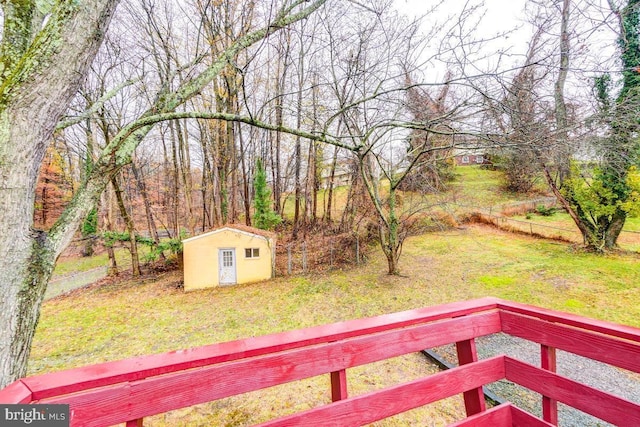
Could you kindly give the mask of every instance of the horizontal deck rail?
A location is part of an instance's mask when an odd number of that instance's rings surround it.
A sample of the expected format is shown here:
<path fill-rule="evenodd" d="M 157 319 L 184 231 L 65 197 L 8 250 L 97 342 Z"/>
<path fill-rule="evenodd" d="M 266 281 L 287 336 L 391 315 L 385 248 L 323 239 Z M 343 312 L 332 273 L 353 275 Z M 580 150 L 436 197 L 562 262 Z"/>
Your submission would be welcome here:
<path fill-rule="evenodd" d="M 0 391 L 0 403 L 69 403 L 72 426 L 106 426 L 125 423 L 129 426 L 142 426 L 144 417 L 323 374 L 329 374 L 331 403 L 266 422 L 259 426 L 355 426 L 369 423 L 455 395 L 463 395 L 467 417 L 451 426 L 544 426 L 557 424 L 557 401 L 616 425 L 640 426 L 640 405 L 556 374 L 556 348 L 635 372 L 640 374 L 640 329 L 633 328 L 492 298 L 448 304 L 217 344 L 185 350 L 128 359 L 24 378 Z M 348 369 L 446 344 L 456 344 L 459 366 L 450 370 L 356 396 L 347 396 Z M 503 355 L 487 359 L 478 359 L 475 338 L 502 332 L 540 344 L 540 366 L 534 366 Z M 542 394 L 543 417 L 538 418 L 508 403 L 487 409 L 481 388 L 502 378 Z"/>

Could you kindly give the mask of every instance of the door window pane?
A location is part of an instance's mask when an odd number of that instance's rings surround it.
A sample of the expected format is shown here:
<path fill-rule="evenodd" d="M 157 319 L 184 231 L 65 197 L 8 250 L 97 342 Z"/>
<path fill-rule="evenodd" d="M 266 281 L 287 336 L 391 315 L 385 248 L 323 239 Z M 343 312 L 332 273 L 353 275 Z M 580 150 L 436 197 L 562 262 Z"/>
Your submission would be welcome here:
<path fill-rule="evenodd" d="M 230 251 L 223 251 L 223 266 L 226 267 L 232 267 L 233 265 L 233 259 L 232 252 Z"/>

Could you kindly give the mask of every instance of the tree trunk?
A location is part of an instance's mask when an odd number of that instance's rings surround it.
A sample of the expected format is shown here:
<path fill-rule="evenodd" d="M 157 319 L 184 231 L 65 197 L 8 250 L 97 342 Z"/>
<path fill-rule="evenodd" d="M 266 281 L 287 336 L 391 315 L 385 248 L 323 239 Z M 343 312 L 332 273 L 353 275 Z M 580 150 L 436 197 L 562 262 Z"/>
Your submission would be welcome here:
<path fill-rule="evenodd" d="M 588 249 L 599 252 L 617 247 L 617 240 L 625 223 L 627 214 L 618 208 L 610 220 L 607 216 L 600 217 L 595 225 L 590 221 L 590 215 L 582 210 L 579 205 L 573 206 L 560 191 L 556 182 L 552 177 L 547 166 L 542 164 L 544 175 L 549 186 L 558 200 L 574 222 L 578 228 L 583 238 L 583 243 Z"/>
<path fill-rule="evenodd" d="M 386 250 L 388 262 L 388 275 L 398 275 L 399 273 L 398 263 L 402 242 L 399 236 L 399 222 L 396 211 L 396 194 L 393 181 L 390 184 L 388 200 L 388 214 L 387 221 L 384 222 L 383 232 L 386 232 L 387 250 Z"/>
<path fill-rule="evenodd" d="M 3 71 L 0 77 L 0 230 L 0 344 L 0 389 L 26 373 L 27 361 L 46 286 L 60 252 L 68 245 L 82 217 L 68 226 L 52 229 L 52 235 L 33 228 L 33 210 L 37 175 L 57 122 L 68 106 L 96 53 L 117 3 L 113 0 L 88 0 L 79 2 L 60 1 L 44 26 L 35 19 L 31 22 L 11 22 L 11 29 L 5 13 L 4 34 L 2 42 Z M 29 29 L 25 34 L 7 34 L 16 29 L 20 30 Z M 14 43 L 20 39 L 25 43 Z"/>
<path fill-rule="evenodd" d="M 400 273 L 398 267 L 398 256 L 393 253 L 394 252 L 388 252 L 390 253 L 385 253 L 388 263 L 388 274 L 391 275 L 399 275 Z"/>
<path fill-rule="evenodd" d="M 103 199 L 102 206 L 105 206 L 103 216 L 103 223 L 105 231 L 114 231 L 112 217 L 113 219 L 113 193 L 108 186 L 103 193 L 102 196 Z M 113 246 L 107 246 L 106 248 L 108 256 L 109 261 L 109 265 L 107 269 L 107 275 L 114 275 L 118 273 L 117 261 L 115 256 L 115 252 Z"/>
<path fill-rule="evenodd" d="M 319 176 L 319 171 L 318 164 L 321 160 L 319 154 L 319 147 L 317 143 L 313 142 L 310 150 L 313 152 L 313 157 L 311 167 L 311 172 L 309 178 L 309 185 L 311 193 L 310 200 L 311 209 L 310 216 L 311 222 L 314 226 L 317 222 L 318 206 Z"/>
<path fill-rule="evenodd" d="M 289 67 L 289 57 L 291 44 L 289 31 L 281 32 L 281 40 L 284 44 L 284 52 L 278 52 L 277 61 L 276 75 L 279 76 L 276 83 L 275 106 L 275 118 L 276 126 L 281 127 L 284 123 L 283 113 L 284 109 L 284 99 L 286 79 Z M 276 212 L 282 216 L 284 209 L 284 204 L 287 198 L 283 198 L 281 155 L 282 136 L 280 131 L 275 131 L 275 153 L 273 149 L 273 144 L 271 144 L 271 149 L 273 182 L 274 207 Z"/>
<path fill-rule="evenodd" d="M 0 264 L 2 291 L 0 302 L 0 388 L 25 375 L 29 353 L 46 285 L 54 266 L 56 256 L 44 231 L 31 229 L 35 183 L 31 176 L 38 176 L 27 168 L 12 168 L 17 170 L 8 170 L 4 163 L 0 167 L 3 183 L 0 204 L 3 214 L 0 218 Z M 25 157 L 31 157 L 32 151 L 23 157 L 22 153 L 11 153 L 12 160 L 19 164 L 25 164 Z M 9 156 L 7 152 L 11 148 L 7 147 L 2 157 L 6 160 Z"/>
<path fill-rule="evenodd" d="M 295 188 L 294 211 L 292 238 L 296 240 L 298 236 L 299 229 L 303 220 L 301 220 L 300 215 L 302 191 L 301 184 L 302 151 L 301 144 L 301 136 L 295 137 L 295 152 L 294 156 L 295 166 Z M 300 130 L 302 123 L 302 94 L 305 77 L 305 53 L 301 41 L 298 64 L 298 77 L 297 98 L 296 105 L 297 109 L 296 116 L 296 128 Z"/>
<path fill-rule="evenodd" d="M 178 147 L 178 136 L 179 130 L 176 130 L 176 125 L 177 121 L 171 121 L 169 123 L 171 146 L 170 144 L 171 164 L 171 172 L 170 203 L 171 205 L 169 211 L 168 209 L 170 219 L 168 222 L 172 230 L 172 234 L 174 237 L 179 236 L 180 230 L 179 218 L 180 198 Z"/>
<path fill-rule="evenodd" d="M 136 239 L 135 228 L 133 221 L 127 210 L 122 196 L 122 192 L 115 176 L 111 181 L 115 194 L 120 213 L 125 223 L 130 241 L 130 251 L 132 263 L 132 275 L 136 277 L 141 275 L 139 258 Z"/>
<path fill-rule="evenodd" d="M 320 175 L 322 160 L 322 151 L 318 142 L 316 141 L 310 141 L 309 156 L 309 164 L 308 166 L 310 170 L 308 177 L 308 187 L 312 196 L 306 195 L 309 200 L 310 210 L 308 207 L 306 212 L 310 212 L 311 223 L 315 226 L 317 222 L 318 206 L 318 193 L 320 185 Z M 313 131 L 317 131 L 318 115 L 318 83 L 317 74 L 314 74 L 313 84 L 315 85 L 312 93 L 313 117 Z"/>
<path fill-rule="evenodd" d="M 179 147 L 178 148 L 180 163 L 179 167 L 184 188 L 183 192 L 186 206 L 187 226 L 191 236 L 195 235 L 196 221 L 193 203 L 193 186 L 191 172 L 191 166 L 190 149 L 188 139 L 188 132 L 186 128 L 184 129 L 179 120 L 175 120 L 175 124 Z"/>
<path fill-rule="evenodd" d="M 146 184 L 134 160 L 131 164 L 131 167 L 137 186 L 139 192 L 142 197 L 145 210 L 145 216 L 147 221 L 147 225 L 149 233 L 156 245 L 159 245 L 160 241 L 159 235 L 157 229 L 153 215 L 149 198 Z M 159 256 L 163 261 L 166 257 L 162 251 Z"/>
<path fill-rule="evenodd" d="M 564 89 L 569 67 L 570 44 L 568 27 L 570 4 L 570 0 L 563 0 L 562 5 L 561 30 L 560 33 L 560 62 L 559 73 L 554 88 L 554 95 L 556 111 L 556 121 L 558 145 L 556 159 L 558 174 L 558 185 L 561 189 L 563 183 L 569 176 L 569 167 L 570 157 L 568 143 L 568 123 L 567 110 L 564 95 Z"/>
<path fill-rule="evenodd" d="M 335 175 L 337 164 L 337 159 L 338 147 L 334 147 L 334 152 L 328 181 L 327 202 L 324 221 L 328 224 L 332 222 L 332 205 L 334 189 L 334 183 Z"/>
<path fill-rule="evenodd" d="M 240 127 L 238 129 L 238 138 L 240 146 L 241 169 L 242 173 L 243 193 L 244 193 L 243 202 L 244 209 L 245 223 L 248 227 L 252 225 L 251 216 L 251 196 L 249 180 L 249 176 L 246 164 L 246 158 L 248 154 L 245 145 L 242 131 Z"/>
<path fill-rule="evenodd" d="M 295 160 L 295 186 L 293 229 L 292 233 L 292 237 L 295 241 L 297 239 L 301 221 L 300 218 L 301 190 L 300 178 L 301 162 L 301 144 L 300 137 L 297 136 L 295 146 Z"/>
<path fill-rule="evenodd" d="M 227 145 L 230 151 L 229 154 L 229 167 L 228 172 L 230 188 L 228 219 L 228 223 L 236 223 L 238 219 L 238 182 L 237 167 L 238 163 L 235 142 L 234 122 L 226 122 L 227 132 Z"/>
<path fill-rule="evenodd" d="M 208 204 L 209 196 L 213 193 L 212 189 L 213 175 L 210 158 L 211 151 L 210 147 L 212 139 L 209 123 L 211 122 L 198 121 L 199 128 L 201 137 L 200 138 L 203 162 L 202 176 L 201 180 L 202 214 L 202 232 L 211 227 L 213 223 L 212 219 L 211 208 Z"/>
<path fill-rule="evenodd" d="M 617 209 L 610 220 L 608 218 L 606 226 L 602 231 L 604 249 L 612 249 L 618 246 L 617 241 L 620 234 L 626 221 L 627 213 L 621 210 L 622 209 Z"/>

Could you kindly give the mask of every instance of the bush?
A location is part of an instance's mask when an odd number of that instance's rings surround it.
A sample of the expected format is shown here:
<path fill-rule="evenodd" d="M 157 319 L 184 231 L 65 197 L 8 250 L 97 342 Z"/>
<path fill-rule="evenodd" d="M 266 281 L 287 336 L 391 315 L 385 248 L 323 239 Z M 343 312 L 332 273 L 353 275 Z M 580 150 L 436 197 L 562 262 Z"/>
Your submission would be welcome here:
<path fill-rule="evenodd" d="M 164 252 L 168 251 L 172 254 L 176 255 L 182 252 L 183 248 L 182 240 L 187 236 L 183 229 L 179 236 L 171 239 L 161 241 L 157 244 L 152 238 L 138 235 L 135 236 L 136 242 L 144 245 L 150 248 L 149 253 L 144 256 L 144 261 L 147 262 L 156 261 Z M 118 242 L 122 243 L 131 241 L 128 232 L 107 231 L 102 234 L 103 242 L 106 247 L 113 247 Z"/>
<path fill-rule="evenodd" d="M 557 211 L 557 208 L 552 206 L 551 207 L 547 207 L 543 205 L 539 205 L 536 207 L 536 211 L 539 215 L 544 216 L 550 216 L 554 215 Z"/>

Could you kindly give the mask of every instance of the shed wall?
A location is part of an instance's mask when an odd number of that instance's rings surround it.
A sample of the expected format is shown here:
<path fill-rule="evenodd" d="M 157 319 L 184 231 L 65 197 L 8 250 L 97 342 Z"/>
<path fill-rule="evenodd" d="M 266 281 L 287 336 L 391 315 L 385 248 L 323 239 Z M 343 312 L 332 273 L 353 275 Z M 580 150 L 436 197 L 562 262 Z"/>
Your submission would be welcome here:
<path fill-rule="evenodd" d="M 193 239 L 184 242 L 184 290 L 191 290 L 219 286 L 219 249 L 235 249 L 237 284 L 254 282 L 268 279 L 272 277 L 272 250 L 273 242 L 269 239 L 259 236 L 232 230 L 221 230 Z M 245 252 L 247 248 L 259 248 L 259 258 L 245 258 Z"/>

